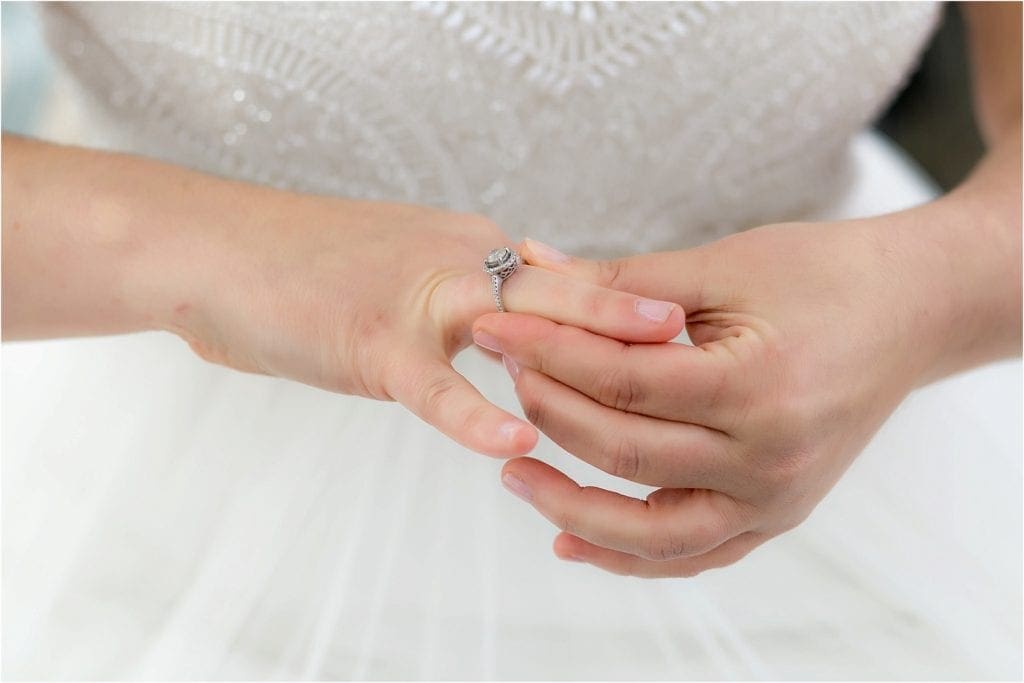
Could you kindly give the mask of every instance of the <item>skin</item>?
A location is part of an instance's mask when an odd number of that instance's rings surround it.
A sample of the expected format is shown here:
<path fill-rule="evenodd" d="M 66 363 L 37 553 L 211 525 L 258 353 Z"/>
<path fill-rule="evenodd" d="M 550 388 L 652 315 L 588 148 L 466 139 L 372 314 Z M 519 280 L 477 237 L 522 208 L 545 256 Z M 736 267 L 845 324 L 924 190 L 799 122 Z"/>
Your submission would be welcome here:
<path fill-rule="evenodd" d="M 493 308 L 489 277 L 482 270 L 483 257 L 493 248 L 511 244 L 501 230 L 485 217 L 413 205 L 345 200 L 287 192 L 221 179 L 142 158 L 46 144 L 12 136 L 3 136 L 3 336 L 5 340 L 165 330 L 178 334 L 203 359 L 244 371 L 284 377 L 337 392 L 399 402 L 461 444 L 482 453 L 502 457 L 525 454 L 537 443 L 534 427 L 486 401 L 450 364 L 452 357 L 471 342 L 471 322 Z M 530 266 L 523 266 L 502 290 L 508 307 L 622 339 L 651 343 L 673 338 L 683 328 L 684 314 L 676 303 L 642 302 L 641 297 Z M 653 310 L 656 320 L 637 312 Z"/>
<path fill-rule="evenodd" d="M 523 251 L 527 262 L 592 283 L 677 302 L 687 312 L 687 329 L 694 344 L 632 344 L 522 313 L 482 316 L 473 327 L 477 344 L 503 354 L 527 418 L 569 452 L 614 475 L 660 488 L 642 501 L 577 483 L 534 458 L 513 458 L 503 469 L 503 483 L 564 531 L 555 538 L 554 553 L 617 573 L 650 577 L 689 576 L 737 561 L 758 545 L 804 521 L 908 391 L 953 373 L 1021 352 L 1021 5 L 966 3 L 976 83 L 976 111 L 989 151 L 962 186 L 928 205 L 877 217 L 823 224 L 795 223 L 763 226 L 696 249 L 597 262 L 567 257 L 530 240 Z"/>

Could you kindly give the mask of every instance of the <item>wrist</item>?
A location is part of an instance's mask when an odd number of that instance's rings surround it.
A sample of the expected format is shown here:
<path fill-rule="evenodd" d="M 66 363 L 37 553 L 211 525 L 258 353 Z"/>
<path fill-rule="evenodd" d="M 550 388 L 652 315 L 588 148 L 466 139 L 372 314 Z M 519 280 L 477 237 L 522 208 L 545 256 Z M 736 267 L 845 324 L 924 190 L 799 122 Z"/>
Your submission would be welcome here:
<path fill-rule="evenodd" d="M 996 191 L 991 184 L 973 185 L 969 182 L 963 188 L 927 205 L 870 220 L 875 239 L 892 258 L 896 316 L 904 321 L 909 361 L 919 386 L 963 370 L 1020 353 L 1021 303 L 1019 184 L 1015 201 L 1010 193 Z"/>
<path fill-rule="evenodd" d="M 238 270 L 245 260 L 241 252 L 255 237 L 252 233 L 259 227 L 265 195 L 276 191 L 166 165 L 155 181 L 142 188 L 130 188 L 131 195 L 145 197 L 144 206 L 137 207 L 139 217 L 145 221 L 144 237 L 127 269 L 125 291 L 135 315 L 144 329 L 171 331 L 191 342 L 204 335 L 223 308 L 219 302 L 236 290 L 246 276 Z"/>

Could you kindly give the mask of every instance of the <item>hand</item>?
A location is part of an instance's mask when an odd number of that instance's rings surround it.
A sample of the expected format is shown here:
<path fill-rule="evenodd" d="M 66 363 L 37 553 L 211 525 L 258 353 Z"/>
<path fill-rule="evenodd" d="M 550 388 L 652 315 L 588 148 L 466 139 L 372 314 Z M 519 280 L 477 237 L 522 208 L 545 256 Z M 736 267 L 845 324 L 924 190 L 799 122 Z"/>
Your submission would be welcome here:
<path fill-rule="evenodd" d="M 565 257 L 528 239 L 526 261 L 595 284 L 680 303 L 687 313 L 687 329 L 695 346 L 669 343 L 632 344 L 527 314 L 487 314 L 473 324 L 476 343 L 504 354 L 527 418 L 567 451 L 613 475 L 661 488 L 642 501 L 597 488 L 581 487 L 556 470 L 534 459 L 518 458 L 504 465 L 503 481 L 561 529 L 554 551 L 563 558 L 579 559 L 617 573 L 647 576 L 687 576 L 737 560 L 763 541 L 799 524 L 813 509 L 908 391 L 928 377 L 941 355 L 939 321 L 948 321 L 946 298 L 922 273 L 909 269 L 905 255 L 931 248 L 898 239 L 897 224 L 905 218 L 832 224 L 783 224 L 741 233 L 698 249 L 600 262 Z"/>
<path fill-rule="evenodd" d="M 469 344 L 471 320 L 493 308 L 490 280 L 481 267 L 489 250 L 510 243 L 498 227 L 483 217 L 411 205 L 337 199 L 287 192 L 217 178 L 145 158 L 50 144 L 3 135 L 3 331 L 5 340 L 166 329 L 176 332 L 202 357 L 237 369 L 281 376 L 335 391 L 399 401 L 462 444 L 485 453 L 508 456 L 527 452 L 537 439 L 534 428 L 490 404 L 450 366 L 452 356 Z M 671 340 L 682 328 L 683 315 L 676 304 L 650 301 L 526 265 L 509 279 L 502 292 L 509 307 L 631 341 Z"/>
<path fill-rule="evenodd" d="M 202 220 L 203 228 L 176 240 L 173 247 L 153 250 L 149 271 L 166 272 L 168 262 L 177 263 L 173 285 L 162 287 L 176 294 L 166 307 L 171 316 L 163 326 L 181 335 L 202 358 L 242 370 L 286 377 L 329 390 L 400 402 L 425 420 L 470 449 L 503 457 L 528 452 L 537 441 L 534 428 L 491 404 L 450 366 L 451 357 L 470 343 L 470 325 L 477 316 L 494 309 L 489 276 L 482 271 L 482 260 L 492 248 L 510 244 L 501 230 L 485 218 L 413 205 L 350 201 L 261 190 L 253 198 L 245 188 L 245 200 L 233 202 L 240 215 L 231 223 Z M 654 315 L 638 314 L 638 297 L 538 268 L 523 266 L 504 284 L 503 295 L 508 309 L 526 312 L 622 339 L 645 342 L 672 339 L 683 327 L 683 313 L 676 304 L 652 303 Z"/>

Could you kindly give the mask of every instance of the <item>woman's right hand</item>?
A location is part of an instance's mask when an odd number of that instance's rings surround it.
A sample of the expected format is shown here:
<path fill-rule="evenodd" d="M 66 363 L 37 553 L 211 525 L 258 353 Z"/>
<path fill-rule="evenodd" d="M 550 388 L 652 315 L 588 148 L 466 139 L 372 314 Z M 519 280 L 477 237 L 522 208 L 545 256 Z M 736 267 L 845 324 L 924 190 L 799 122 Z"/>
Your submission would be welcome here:
<path fill-rule="evenodd" d="M 173 238 L 150 247 L 145 269 L 151 286 L 173 295 L 162 299 L 157 325 L 181 335 L 202 358 L 240 370 L 284 377 L 333 391 L 399 402 L 463 446 L 494 456 L 516 456 L 530 451 L 538 438 L 534 427 L 491 404 L 450 365 L 455 354 L 471 343 L 472 320 L 494 309 L 489 276 L 482 271 L 482 260 L 493 247 L 512 246 L 506 235 L 487 218 L 415 205 L 346 200 L 283 192 L 206 179 L 224 188 L 216 202 L 199 199 L 189 212 L 203 214 L 192 229 L 175 230 Z M 524 264 L 504 285 L 503 296 L 509 310 L 536 315 L 625 341 L 658 342 L 673 339 L 684 326 L 684 314 L 677 304 L 654 302 Z M 196 188 L 198 198 L 209 195 L 206 187 Z"/>

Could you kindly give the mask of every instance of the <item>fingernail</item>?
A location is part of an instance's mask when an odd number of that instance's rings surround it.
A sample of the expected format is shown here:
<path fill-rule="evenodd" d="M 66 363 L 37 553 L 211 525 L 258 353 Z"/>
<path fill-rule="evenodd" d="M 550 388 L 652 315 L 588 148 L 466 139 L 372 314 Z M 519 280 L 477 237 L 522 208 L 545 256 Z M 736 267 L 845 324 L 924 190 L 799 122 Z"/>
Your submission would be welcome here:
<path fill-rule="evenodd" d="M 567 555 L 560 558 L 567 561 L 582 563 L 586 561 L 582 558 L 575 555 Z"/>
<path fill-rule="evenodd" d="M 517 379 L 519 372 L 519 367 L 517 363 L 507 355 L 502 356 L 504 366 L 508 373 L 514 381 Z"/>
<path fill-rule="evenodd" d="M 477 345 L 494 352 L 501 353 L 502 351 L 499 340 L 492 335 L 483 331 L 474 331 L 473 336 L 474 341 Z"/>
<path fill-rule="evenodd" d="M 668 302 L 646 299 L 637 299 L 635 306 L 636 312 L 641 316 L 653 322 L 660 323 L 665 321 L 673 310 L 674 304 Z"/>
<path fill-rule="evenodd" d="M 525 482 L 518 477 L 512 474 L 507 473 L 502 476 L 502 484 L 511 492 L 518 497 L 528 502 L 532 501 L 532 495 Z"/>
<path fill-rule="evenodd" d="M 532 252 L 538 256 L 545 260 L 561 263 L 569 262 L 570 258 L 569 256 L 546 244 L 527 238 L 526 242 Z"/>
<path fill-rule="evenodd" d="M 505 423 L 498 429 L 503 438 L 508 441 L 513 441 L 516 437 L 517 433 L 520 431 L 522 424 L 519 420 L 514 420 Z"/>

